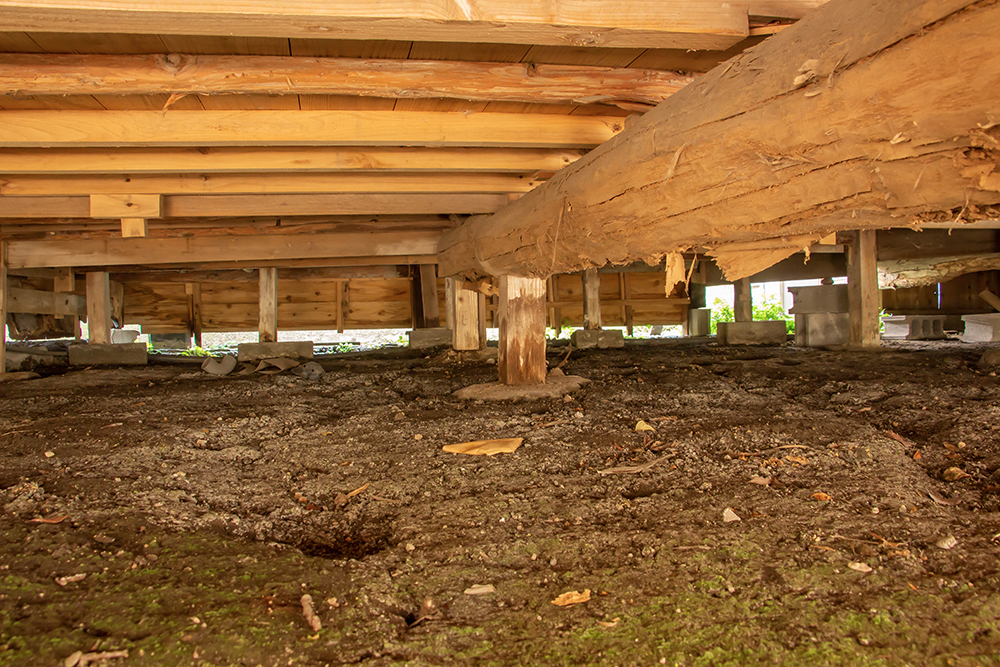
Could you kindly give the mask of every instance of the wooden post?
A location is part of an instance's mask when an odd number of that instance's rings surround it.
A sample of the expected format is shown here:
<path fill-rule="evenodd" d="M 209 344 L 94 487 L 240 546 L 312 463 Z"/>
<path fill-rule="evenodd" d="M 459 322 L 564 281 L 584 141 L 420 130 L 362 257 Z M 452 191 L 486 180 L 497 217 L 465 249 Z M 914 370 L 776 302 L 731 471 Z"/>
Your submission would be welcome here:
<path fill-rule="evenodd" d="M 349 310 L 348 297 L 348 290 L 349 280 L 344 280 L 335 282 L 337 294 L 336 323 L 338 333 L 344 333 L 345 329 L 345 321 Z"/>
<path fill-rule="evenodd" d="M 848 247 L 848 261 L 847 266 L 848 278 L 849 316 L 850 328 L 849 345 L 865 347 L 880 345 L 880 324 L 879 320 L 880 304 L 877 270 L 877 251 L 876 230 L 863 230 L 855 233 L 854 240 Z"/>
<path fill-rule="evenodd" d="M 500 276 L 499 328 L 500 332 L 499 351 L 499 378 L 501 383 L 508 385 L 544 384 L 547 371 L 545 357 L 546 344 L 545 339 L 545 280 L 540 278 L 526 278 L 511 276 Z"/>
<path fill-rule="evenodd" d="M 584 320 L 584 329 L 591 330 L 601 329 L 600 279 L 600 275 L 595 267 L 584 270 L 582 280 L 583 284 L 584 300 L 583 316 Z"/>
<path fill-rule="evenodd" d="M 194 345 L 199 348 L 202 347 L 202 314 L 201 283 L 186 283 L 185 287 L 188 303 L 188 309 L 189 329 L 194 338 Z"/>
<path fill-rule="evenodd" d="M 91 272 L 86 274 L 86 289 L 88 324 L 88 342 L 96 344 L 107 344 L 111 343 L 112 313 L 110 281 L 108 272 Z"/>
<path fill-rule="evenodd" d="M 259 342 L 277 342 L 278 321 L 277 314 L 277 268 L 271 267 L 259 269 Z"/>
<path fill-rule="evenodd" d="M 485 349 L 487 346 L 487 322 L 488 310 L 487 305 L 488 299 L 486 294 L 480 293 L 478 296 L 478 321 L 479 343 L 479 349 Z"/>
<path fill-rule="evenodd" d="M 436 265 L 430 264 L 421 264 L 419 268 L 420 294 L 423 318 L 421 328 L 434 328 L 439 326 L 440 320 L 440 312 L 437 287 Z"/>
<path fill-rule="evenodd" d="M 0 375 L 6 372 L 6 331 L 7 309 L 7 246 L 6 241 L 0 240 Z"/>
<path fill-rule="evenodd" d="M 445 324 L 446 328 L 454 332 L 455 330 L 455 313 L 456 291 L 456 279 L 448 276 L 445 280 L 445 307 L 446 313 Z"/>
<path fill-rule="evenodd" d="M 734 320 L 737 322 L 749 322 L 753 321 L 752 308 L 752 290 L 749 278 L 743 278 L 733 283 L 734 291 Z"/>
<path fill-rule="evenodd" d="M 480 333 L 480 298 L 481 294 L 477 291 L 466 289 L 464 281 L 450 279 L 453 283 L 453 302 L 448 309 L 454 312 L 452 325 L 453 339 L 453 349 L 458 350 L 477 350 L 481 348 Z"/>

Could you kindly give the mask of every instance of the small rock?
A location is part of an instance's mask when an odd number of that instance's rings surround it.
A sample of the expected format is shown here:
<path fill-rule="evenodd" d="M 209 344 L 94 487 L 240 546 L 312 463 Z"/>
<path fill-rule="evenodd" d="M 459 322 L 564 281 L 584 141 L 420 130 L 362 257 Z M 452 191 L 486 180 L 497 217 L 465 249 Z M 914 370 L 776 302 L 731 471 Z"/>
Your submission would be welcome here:
<path fill-rule="evenodd" d="M 727 507 L 723 513 L 723 519 L 725 523 L 736 522 L 741 521 L 741 519 L 732 509 Z"/>
<path fill-rule="evenodd" d="M 408 552 L 413 552 L 416 548 L 414 544 L 408 542 L 405 546 L 405 550 Z"/>
<path fill-rule="evenodd" d="M 43 455 L 47 458 L 51 458 L 55 456 L 55 453 L 52 451 L 46 451 Z"/>
<path fill-rule="evenodd" d="M 956 538 L 952 535 L 948 535 L 943 537 L 936 541 L 935 546 L 941 549 L 945 550 L 949 550 L 957 546 L 958 542 Z"/>
<path fill-rule="evenodd" d="M 863 573 L 868 573 L 872 572 L 872 568 L 866 564 L 861 562 L 852 562 L 847 565 L 851 569 Z"/>
<path fill-rule="evenodd" d="M 574 413 L 574 418 L 579 419 L 583 419 L 584 417 L 584 413 L 579 411 Z"/>

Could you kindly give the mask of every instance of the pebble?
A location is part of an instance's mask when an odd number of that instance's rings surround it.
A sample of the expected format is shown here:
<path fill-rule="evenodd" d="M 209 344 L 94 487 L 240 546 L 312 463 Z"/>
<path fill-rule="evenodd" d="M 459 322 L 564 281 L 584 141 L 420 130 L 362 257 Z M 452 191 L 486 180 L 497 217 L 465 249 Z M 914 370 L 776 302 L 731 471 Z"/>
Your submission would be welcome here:
<path fill-rule="evenodd" d="M 948 535 L 941 538 L 934 544 L 939 548 L 945 550 L 949 550 L 957 546 L 958 542 L 956 538 L 952 535 Z"/>

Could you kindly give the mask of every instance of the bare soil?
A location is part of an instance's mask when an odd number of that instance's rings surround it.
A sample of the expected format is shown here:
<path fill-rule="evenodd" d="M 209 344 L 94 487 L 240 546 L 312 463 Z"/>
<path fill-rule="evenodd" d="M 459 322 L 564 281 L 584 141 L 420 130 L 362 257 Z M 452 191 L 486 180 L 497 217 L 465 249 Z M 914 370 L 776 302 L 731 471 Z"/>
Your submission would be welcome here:
<path fill-rule="evenodd" d="M 563 370 L 593 380 L 569 398 L 500 403 L 464 402 L 450 396 L 458 388 L 495 379 L 496 365 L 448 353 L 433 358 L 385 354 L 322 362 L 328 373 L 316 381 L 289 375 L 216 378 L 190 366 L 76 370 L 0 387 L 0 665 L 59 665 L 75 652 L 129 651 L 108 665 L 757 665 L 1000 665 L 1000 385 L 995 375 L 976 366 L 983 349 L 957 343 L 897 345 L 869 352 L 658 344 L 632 345 L 624 351 L 573 352 Z M 519 450 L 489 458 L 443 452 L 442 445 L 494 438 L 525 438 Z M 562 607 L 551 604 L 562 593 L 590 590 L 589 601 Z M 300 601 L 310 594 L 323 629 L 308 626 Z M 552 349 L 550 364 L 561 360 L 565 349 Z M 635 431 L 641 419 L 655 430 Z"/>

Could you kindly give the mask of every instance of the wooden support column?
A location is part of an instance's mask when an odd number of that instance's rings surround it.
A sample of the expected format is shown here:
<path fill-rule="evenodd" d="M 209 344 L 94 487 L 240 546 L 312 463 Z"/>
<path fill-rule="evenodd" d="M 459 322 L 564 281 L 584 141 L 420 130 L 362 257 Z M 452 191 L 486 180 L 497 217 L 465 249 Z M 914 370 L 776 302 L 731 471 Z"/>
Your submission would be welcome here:
<path fill-rule="evenodd" d="M 348 297 L 349 281 L 345 280 L 336 282 L 336 288 L 338 296 L 337 300 L 336 321 L 337 329 L 338 333 L 344 333 L 345 329 L 345 320 L 349 310 L 349 301 Z"/>
<path fill-rule="evenodd" d="M 880 302 L 877 269 L 877 255 L 876 230 L 863 230 L 855 233 L 854 241 L 847 247 L 848 255 L 848 285 L 850 330 L 849 345 L 863 347 L 878 346 L 880 342 L 879 322 Z"/>
<path fill-rule="evenodd" d="M 7 258 L 6 260 L 7 247 L 5 241 L 0 240 L 0 375 L 6 372 L 6 331 L 7 309 Z"/>
<path fill-rule="evenodd" d="M 449 310 L 453 310 L 453 321 L 452 325 L 453 339 L 453 349 L 458 350 L 477 350 L 481 348 L 480 329 L 480 297 L 485 296 L 476 291 L 467 289 L 464 281 L 453 280 L 453 302 Z"/>
<path fill-rule="evenodd" d="M 526 278 L 511 276 L 500 276 L 499 333 L 499 378 L 501 383 L 508 385 L 544 384 L 547 371 L 545 357 L 546 344 L 545 339 L 545 280 L 540 278 Z"/>
<path fill-rule="evenodd" d="M 446 328 L 454 332 L 455 330 L 455 310 L 456 288 L 456 279 L 452 278 L 445 278 L 445 309 L 446 313 L 445 324 Z"/>
<path fill-rule="evenodd" d="M 749 278 L 743 278 L 733 282 L 734 292 L 734 307 L 733 305 L 734 319 L 737 322 L 749 322 L 753 321 L 752 306 L 752 290 Z"/>
<path fill-rule="evenodd" d="M 88 342 L 96 344 L 111 344 L 112 312 L 110 278 L 108 272 L 91 272 L 86 274 L 86 287 L 88 326 Z"/>
<path fill-rule="evenodd" d="M 437 288 L 436 266 L 432 264 L 421 264 L 419 268 L 420 295 L 422 310 L 422 317 L 421 328 L 434 328 L 439 326 L 440 320 L 440 312 Z"/>
<path fill-rule="evenodd" d="M 591 330 L 601 329 L 600 279 L 600 275 L 595 267 L 584 270 L 582 279 L 584 295 L 584 329 Z"/>
<path fill-rule="evenodd" d="M 485 294 L 481 293 L 478 296 L 478 320 L 479 342 L 479 349 L 485 349 L 487 346 L 487 334 L 488 298 L 493 299 Z"/>
<path fill-rule="evenodd" d="M 259 342 L 277 342 L 278 321 L 277 316 L 277 268 L 271 267 L 259 269 Z"/>
<path fill-rule="evenodd" d="M 188 311 L 189 329 L 194 338 L 194 345 L 199 348 L 202 347 L 202 310 L 201 287 L 201 283 L 186 283 L 185 288 L 188 305 Z"/>
<path fill-rule="evenodd" d="M 73 268 L 65 268 L 61 269 L 56 269 L 56 274 L 54 280 L 54 291 L 61 293 L 72 293 L 76 291 L 75 272 Z M 71 326 L 75 339 L 79 340 L 81 336 L 80 323 L 80 318 L 75 316 L 57 315 L 55 319 L 69 318 Z"/>

